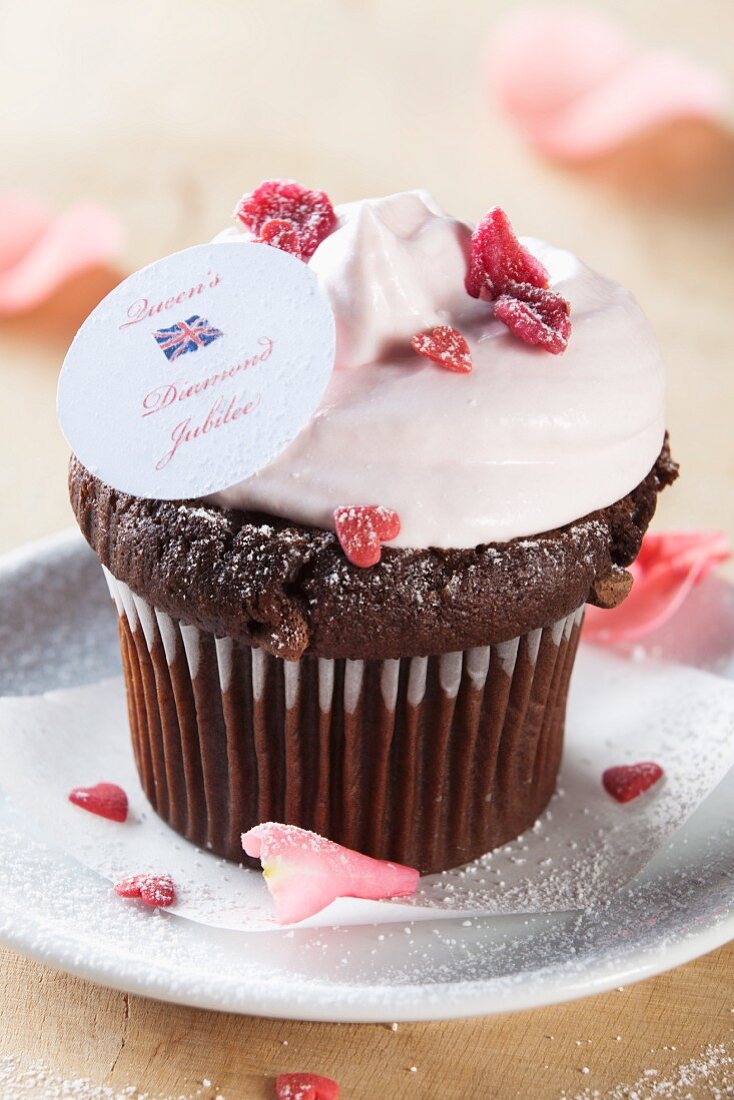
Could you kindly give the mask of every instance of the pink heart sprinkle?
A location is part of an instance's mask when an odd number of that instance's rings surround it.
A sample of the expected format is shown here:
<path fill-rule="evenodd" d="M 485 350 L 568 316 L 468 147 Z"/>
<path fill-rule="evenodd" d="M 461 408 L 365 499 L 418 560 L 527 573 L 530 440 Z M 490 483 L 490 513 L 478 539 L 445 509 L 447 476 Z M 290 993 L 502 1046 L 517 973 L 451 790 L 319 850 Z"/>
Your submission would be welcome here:
<path fill-rule="evenodd" d="M 626 803 L 636 798 L 649 789 L 661 779 L 664 773 L 662 768 L 656 763 L 649 761 L 645 761 L 634 764 L 616 766 L 605 770 L 602 777 L 603 786 L 611 796 L 621 803 Z"/>
<path fill-rule="evenodd" d="M 361 568 L 367 568 L 378 563 L 381 557 L 381 543 L 395 539 L 400 531 L 400 520 L 398 514 L 391 509 L 377 505 L 351 505 L 337 508 L 334 512 L 335 531 L 347 559 L 354 565 Z"/>
<path fill-rule="evenodd" d="M 94 814 L 120 823 L 125 822 L 128 812 L 128 800 L 125 791 L 115 783 L 101 782 L 91 787 L 77 787 L 72 789 L 68 796 L 68 800 L 75 805 Z"/>
<path fill-rule="evenodd" d="M 125 898 L 140 898 L 147 906 L 159 908 L 166 908 L 174 904 L 176 897 L 175 886 L 170 876 L 143 873 L 126 877 L 114 884 L 114 892 L 119 896 Z"/>

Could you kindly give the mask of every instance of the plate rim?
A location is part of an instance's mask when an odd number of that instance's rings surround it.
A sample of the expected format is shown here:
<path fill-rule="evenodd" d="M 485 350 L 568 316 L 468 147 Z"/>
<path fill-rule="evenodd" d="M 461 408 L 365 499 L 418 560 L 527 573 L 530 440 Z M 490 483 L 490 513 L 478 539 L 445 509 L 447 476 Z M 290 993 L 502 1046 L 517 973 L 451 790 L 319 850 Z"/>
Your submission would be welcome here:
<path fill-rule="evenodd" d="M 26 940 L 22 934 L 13 936 L 0 926 L 0 943 L 36 961 L 103 987 L 152 999 L 213 1011 L 313 1022 L 340 1023 L 438 1022 L 442 1020 L 492 1016 L 561 1004 L 628 986 L 674 969 L 724 946 L 734 938 L 734 913 L 727 917 L 694 933 L 675 944 L 659 948 L 653 955 L 649 949 L 641 948 L 610 967 L 604 975 L 578 976 L 560 984 L 544 981 L 531 994 L 523 977 L 542 975 L 542 970 L 521 972 L 513 986 L 505 991 L 500 1003 L 478 1005 L 478 1001 L 497 993 L 493 979 L 441 983 L 442 1007 L 439 1014 L 431 1007 L 420 1010 L 419 995 L 427 987 L 425 983 L 381 986 L 382 1000 L 387 1001 L 393 991 L 405 997 L 406 991 L 415 990 L 417 1003 L 411 1007 L 397 1004 L 387 1012 L 370 1003 L 362 1012 L 351 1005 L 336 1013 L 322 1006 L 299 1010 L 297 1016 L 288 1010 L 288 989 L 284 986 L 277 994 L 259 993 L 250 999 L 234 994 L 229 1003 L 224 1004 L 211 994 L 197 991 L 189 992 L 166 986 L 164 978 L 152 978 L 147 981 L 110 973 L 100 962 L 87 964 L 70 960 L 59 962 L 52 951 L 35 947 L 30 937 Z M 345 984 L 340 987 L 309 982 L 309 988 L 318 997 L 320 987 L 325 1001 L 338 1002 L 339 990 L 362 988 Z M 462 1002 L 462 994 L 471 989 L 471 1003 Z M 178 919 L 167 915 L 164 919 Z"/>

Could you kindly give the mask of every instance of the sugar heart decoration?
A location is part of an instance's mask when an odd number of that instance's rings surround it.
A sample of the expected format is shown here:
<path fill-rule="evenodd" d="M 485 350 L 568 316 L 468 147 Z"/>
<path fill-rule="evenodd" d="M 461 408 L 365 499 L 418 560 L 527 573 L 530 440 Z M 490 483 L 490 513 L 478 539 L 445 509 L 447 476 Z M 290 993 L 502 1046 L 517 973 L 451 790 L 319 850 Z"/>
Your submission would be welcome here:
<path fill-rule="evenodd" d="M 159 908 L 166 908 L 174 904 L 176 897 L 175 886 L 170 876 L 144 873 L 129 876 L 117 882 L 114 886 L 114 893 L 123 898 L 140 898 L 147 906 Z"/>
<path fill-rule="evenodd" d="M 656 763 L 649 761 L 628 765 L 615 766 L 605 770 L 602 777 L 602 783 L 607 792 L 620 803 L 626 803 L 636 798 L 649 789 L 661 779 L 664 773 L 662 768 Z"/>
<path fill-rule="evenodd" d="M 276 921 L 281 924 L 296 923 L 319 912 L 337 898 L 350 897 L 375 900 L 411 895 L 415 890 L 420 876 L 417 870 L 391 862 L 378 860 L 349 849 L 310 831 L 292 825 L 269 822 L 257 826 L 242 835 L 242 846 L 248 856 L 260 859 L 268 888 L 275 901 Z"/>
<path fill-rule="evenodd" d="M 621 604 L 610 611 L 587 606 L 583 635 L 586 641 L 612 644 L 637 640 L 664 625 L 680 608 L 693 590 L 717 565 L 731 558 L 731 552 L 724 532 L 649 532 L 645 535 L 638 558 L 629 568 L 634 578 L 631 592 Z"/>
<path fill-rule="evenodd" d="M 438 326 L 428 332 L 418 334 L 411 339 L 411 345 L 416 353 L 428 359 L 449 371 L 457 373 L 470 373 L 472 369 L 471 353 L 467 341 L 459 331 L 449 326 Z"/>
<path fill-rule="evenodd" d="M 279 1075 L 276 1079 L 276 1100 L 338 1100 L 340 1093 L 340 1088 L 337 1082 L 324 1076 L 310 1073 L 290 1073 Z"/>
<path fill-rule="evenodd" d="M 128 799 L 124 790 L 116 784 L 105 782 L 101 782 L 89 787 L 77 787 L 72 789 L 68 796 L 68 800 L 75 805 L 96 815 L 121 823 L 126 821 L 128 810 Z"/>
<path fill-rule="evenodd" d="M 378 563 L 381 556 L 381 544 L 396 538 L 400 531 L 400 519 L 396 512 L 383 506 L 371 505 L 352 505 L 337 508 L 334 512 L 334 519 L 336 534 L 347 558 L 352 564 L 361 568 L 366 568 Z"/>
<path fill-rule="evenodd" d="M 715 118 L 722 114 L 728 97 L 721 75 L 671 50 L 642 50 L 611 18 L 583 7 L 554 5 L 550 8 L 524 8 L 500 21 L 493 30 L 487 58 L 487 70 L 493 97 L 508 117 L 541 152 L 560 159 L 582 159 L 602 154 L 628 139 L 667 121 L 686 117 Z"/>

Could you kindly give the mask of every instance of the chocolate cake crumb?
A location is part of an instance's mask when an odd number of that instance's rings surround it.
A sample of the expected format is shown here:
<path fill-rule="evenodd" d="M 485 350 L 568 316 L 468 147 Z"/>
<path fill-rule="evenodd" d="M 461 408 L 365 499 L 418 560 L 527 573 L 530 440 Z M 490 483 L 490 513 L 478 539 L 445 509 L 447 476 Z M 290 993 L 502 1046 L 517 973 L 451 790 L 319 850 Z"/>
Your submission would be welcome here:
<path fill-rule="evenodd" d="M 631 573 L 615 564 L 607 576 L 597 579 L 591 589 L 589 601 L 598 607 L 605 609 L 612 609 L 620 604 L 627 596 L 631 590 L 633 583 L 633 577 Z"/>

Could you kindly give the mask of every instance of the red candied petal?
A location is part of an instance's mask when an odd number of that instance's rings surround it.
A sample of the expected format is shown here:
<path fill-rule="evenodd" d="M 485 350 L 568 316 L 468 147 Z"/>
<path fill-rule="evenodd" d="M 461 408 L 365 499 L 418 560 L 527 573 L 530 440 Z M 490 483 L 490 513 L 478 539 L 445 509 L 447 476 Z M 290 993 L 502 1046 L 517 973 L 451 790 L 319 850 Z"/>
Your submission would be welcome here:
<path fill-rule="evenodd" d="M 472 371 L 471 353 L 467 342 L 459 331 L 449 326 L 438 326 L 431 331 L 418 334 L 411 339 L 411 345 L 418 354 L 436 363 L 447 370 L 459 373 L 468 373 Z"/>
<path fill-rule="evenodd" d="M 301 244 L 298 233 L 290 222 L 280 219 L 273 219 L 264 223 L 257 239 L 258 243 L 265 243 L 303 259 Z"/>
<path fill-rule="evenodd" d="M 307 261 L 321 242 L 332 230 L 336 223 L 336 216 L 330 200 L 324 192 L 310 190 L 292 180 L 266 180 L 253 191 L 243 196 L 234 215 L 257 236 L 261 236 L 264 225 L 273 220 L 289 222 L 298 236 L 301 258 Z"/>
<path fill-rule="evenodd" d="M 125 791 L 116 784 L 101 782 L 91 787 L 77 787 L 72 789 L 68 796 L 68 800 L 75 805 L 101 817 L 121 823 L 126 821 L 128 810 L 128 800 Z"/>
<path fill-rule="evenodd" d="M 551 291 L 526 283 L 521 284 L 512 282 L 507 284 L 506 291 L 496 300 L 494 315 L 500 320 L 516 335 L 526 343 L 540 347 L 553 354 L 559 354 L 566 350 L 571 331 L 569 302 Z"/>
<path fill-rule="evenodd" d="M 542 263 L 517 240 L 507 214 L 498 206 L 488 212 L 472 234 L 469 270 L 466 280 L 466 291 L 473 297 L 478 298 L 485 289 L 491 298 L 497 298 L 510 282 L 525 283 L 541 288 L 547 288 L 549 284 L 549 275 Z"/>
<path fill-rule="evenodd" d="M 488 282 L 483 259 L 479 250 L 474 248 L 473 243 L 469 260 L 469 268 L 465 280 L 465 286 L 468 294 L 475 298 L 479 298 L 483 290 L 488 287 Z"/>
<path fill-rule="evenodd" d="M 337 1082 L 321 1075 L 307 1073 L 280 1074 L 276 1079 L 276 1100 L 338 1100 L 340 1093 L 340 1088 Z"/>
<path fill-rule="evenodd" d="M 646 761 L 630 765 L 615 766 L 605 770 L 602 777 L 603 786 L 611 796 L 621 803 L 626 803 L 636 798 L 657 783 L 664 774 L 663 770 L 657 763 Z"/>
<path fill-rule="evenodd" d="M 357 567 L 366 568 L 378 563 L 381 555 L 381 542 L 390 541 L 400 533 L 400 520 L 398 514 L 391 509 L 376 505 L 339 506 L 334 513 L 335 528 L 337 536 L 348 560 Z"/>
<path fill-rule="evenodd" d="M 292 825 L 270 822 L 255 827 L 242 835 L 242 845 L 247 855 L 261 860 L 266 883 L 275 903 L 276 921 L 281 924 L 294 923 L 312 916 L 340 897 L 372 899 L 407 896 L 415 892 L 419 877 L 418 870 L 387 861 L 379 860 L 344 847 L 319 835 Z"/>
<path fill-rule="evenodd" d="M 175 902 L 176 896 L 174 884 L 169 875 L 153 875 L 144 873 L 126 877 L 114 885 L 114 892 L 119 896 L 125 898 L 139 898 L 147 905 L 152 907 L 167 908 Z"/>

